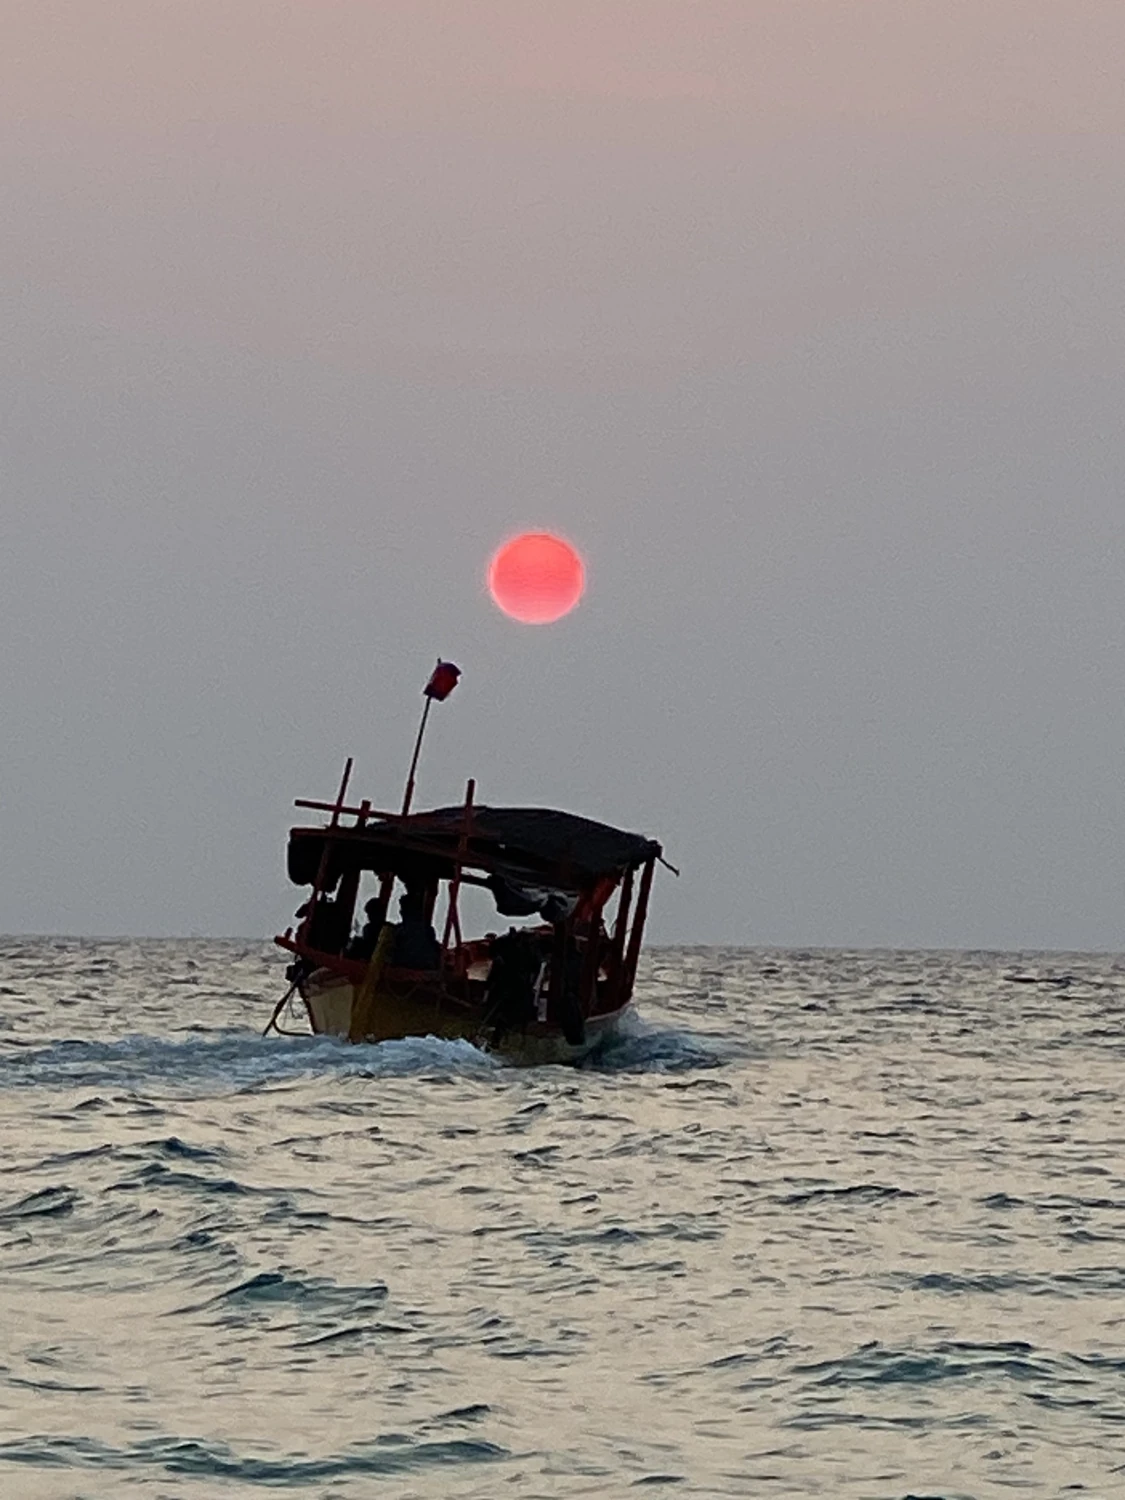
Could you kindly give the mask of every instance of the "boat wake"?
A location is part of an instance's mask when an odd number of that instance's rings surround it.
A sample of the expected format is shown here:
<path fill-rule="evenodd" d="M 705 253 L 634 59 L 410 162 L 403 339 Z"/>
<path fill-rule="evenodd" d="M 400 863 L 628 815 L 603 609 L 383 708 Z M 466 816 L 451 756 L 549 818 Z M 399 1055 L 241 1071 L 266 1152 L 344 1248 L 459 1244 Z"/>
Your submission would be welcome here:
<path fill-rule="evenodd" d="M 93 1088 L 195 1096 L 285 1088 L 310 1080 L 412 1076 L 487 1077 L 511 1066 L 464 1041 L 424 1037 L 355 1045 L 333 1038 L 264 1039 L 241 1031 L 208 1031 L 170 1037 L 129 1034 L 113 1040 L 63 1040 L 46 1046 L 10 1044 L 4 1048 L 4 1082 L 8 1087 Z M 581 1066 L 596 1072 L 673 1072 L 722 1066 L 727 1059 L 714 1039 L 632 1018 L 627 1027 Z"/>
<path fill-rule="evenodd" d="M 167 1038 L 133 1034 L 109 1041 L 68 1040 L 45 1046 L 5 1047 L 5 1083 L 10 1087 L 41 1087 L 106 1088 L 193 1095 L 255 1091 L 288 1087 L 309 1079 L 427 1075 L 462 1076 L 489 1075 L 500 1064 L 466 1041 L 449 1041 L 430 1037 L 355 1046 L 333 1038 L 313 1037 L 282 1041 L 231 1031 L 198 1033 Z"/>
<path fill-rule="evenodd" d="M 592 1070 L 607 1072 L 673 1072 L 721 1067 L 727 1059 L 724 1049 L 715 1039 L 685 1029 L 659 1025 L 634 1014 L 626 1018 L 618 1034 L 582 1065 Z"/>

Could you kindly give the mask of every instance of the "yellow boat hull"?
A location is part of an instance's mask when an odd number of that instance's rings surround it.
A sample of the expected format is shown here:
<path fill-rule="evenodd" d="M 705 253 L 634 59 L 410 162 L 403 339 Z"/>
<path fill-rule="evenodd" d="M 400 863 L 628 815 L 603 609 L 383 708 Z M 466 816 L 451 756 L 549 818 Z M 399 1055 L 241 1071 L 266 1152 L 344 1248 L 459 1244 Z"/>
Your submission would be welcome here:
<path fill-rule="evenodd" d="M 557 1027 L 534 1021 L 522 1030 L 507 1032 L 495 1041 L 483 1032 L 479 1008 L 456 1004 L 436 986 L 420 983 L 380 987 L 374 1004 L 365 1005 L 366 1020 L 361 1037 L 352 1037 L 354 1008 L 361 987 L 342 977 L 321 971 L 310 976 L 303 990 L 313 1033 L 375 1043 L 413 1037 L 464 1040 L 519 1065 L 541 1065 L 578 1062 L 600 1049 L 617 1034 L 630 1003 L 611 1013 L 587 1018 L 583 1042 L 570 1043 Z"/>

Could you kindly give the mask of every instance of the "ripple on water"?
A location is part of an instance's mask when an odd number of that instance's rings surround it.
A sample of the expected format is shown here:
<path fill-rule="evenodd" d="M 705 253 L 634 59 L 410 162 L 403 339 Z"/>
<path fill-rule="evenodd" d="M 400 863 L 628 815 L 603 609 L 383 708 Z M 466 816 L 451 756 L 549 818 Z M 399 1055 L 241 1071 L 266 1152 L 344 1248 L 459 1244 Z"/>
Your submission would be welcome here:
<path fill-rule="evenodd" d="M 203 1479 L 211 1478 L 265 1486 L 303 1487 L 327 1481 L 369 1476 L 407 1475 L 433 1468 L 497 1462 L 510 1456 L 504 1448 L 486 1441 L 457 1438 L 440 1441 L 415 1441 L 397 1434 L 315 1459 L 300 1453 L 275 1459 L 241 1454 L 228 1445 L 203 1440 L 162 1436 L 119 1447 L 86 1438 L 40 1438 L 0 1444 L 0 1460 L 36 1468 L 153 1473 Z"/>

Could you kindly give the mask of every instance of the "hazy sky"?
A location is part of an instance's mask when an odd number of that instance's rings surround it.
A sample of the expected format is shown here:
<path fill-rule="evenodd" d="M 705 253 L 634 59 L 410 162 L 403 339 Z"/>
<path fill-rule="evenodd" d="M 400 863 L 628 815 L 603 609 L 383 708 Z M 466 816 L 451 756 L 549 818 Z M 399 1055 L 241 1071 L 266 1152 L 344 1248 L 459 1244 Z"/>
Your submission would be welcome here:
<path fill-rule="evenodd" d="M 656 941 L 1125 948 L 1125 4 L 1116 0 L 322 0 L 0 0 L 0 557 L 0 932 L 266 934 L 285 926 L 298 898 L 283 878 L 292 797 L 331 795 L 348 752 L 361 790 L 384 804 L 399 795 L 427 675 L 439 652 L 463 667 L 462 686 L 435 714 L 418 792 L 421 806 L 455 799 L 474 773 L 482 800 L 558 804 L 661 837 L 683 877 L 659 880 L 651 932 Z M 483 573 L 494 545 L 522 527 L 558 527 L 585 551 L 591 585 L 584 605 L 561 625 L 521 628 L 488 604 Z"/>

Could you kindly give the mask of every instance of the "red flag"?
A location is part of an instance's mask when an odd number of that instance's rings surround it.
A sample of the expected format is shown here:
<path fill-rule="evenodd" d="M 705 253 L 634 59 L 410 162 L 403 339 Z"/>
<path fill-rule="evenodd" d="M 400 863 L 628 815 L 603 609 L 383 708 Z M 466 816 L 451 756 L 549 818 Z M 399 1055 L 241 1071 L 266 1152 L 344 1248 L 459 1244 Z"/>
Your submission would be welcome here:
<path fill-rule="evenodd" d="M 461 674 L 459 669 L 454 663 L 439 660 L 423 692 L 429 698 L 444 702 L 455 687 Z"/>

